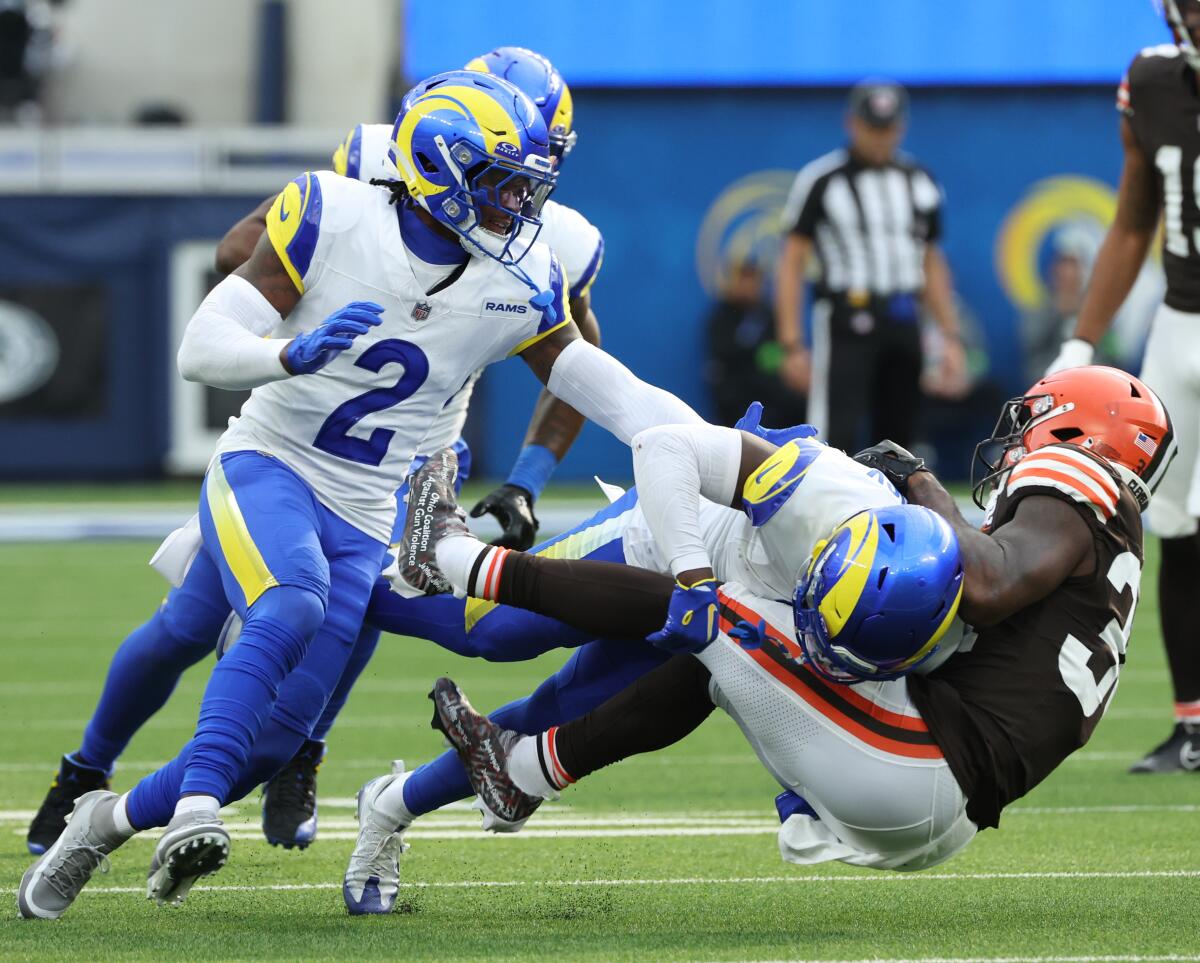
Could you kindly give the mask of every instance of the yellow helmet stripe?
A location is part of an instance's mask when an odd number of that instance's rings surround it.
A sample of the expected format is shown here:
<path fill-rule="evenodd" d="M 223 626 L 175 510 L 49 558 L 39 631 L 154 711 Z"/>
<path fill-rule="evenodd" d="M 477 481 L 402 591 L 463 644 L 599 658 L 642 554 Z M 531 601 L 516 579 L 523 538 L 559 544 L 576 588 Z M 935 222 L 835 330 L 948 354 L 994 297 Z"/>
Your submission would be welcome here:
<path fill-rule="evenodd" d="M 960 583 L 958 591 L 948 612 L 930 638 L 921 648 L 908 659 L 901 663 L 900 668 L 906 668 L 917 663 L 927 655 L 944 635 L 956 615 L 962 598 L 964 585 Z"/>
<path fill-rule="evenodd" d="M 863 593 L 878 546 L 879 527 L 872 512 L 862 512 L 847 521 L 843 527 L 849 530 L 850 534 L 841 570 L 837 573 L 833 584 L 819 604 L 818 608 L 825 621 L 831 638 L 836 636 L 845 626 Z"/>
<path fill-rule="evenodd" d="M 568 133 L 572 130 L 573 120 L 573 99 L 568 86 L 564 83 L 562 89 L 561 96 L 555 110 L 550 126 L 551 130 L 561 126 L 564 132 Z"/>

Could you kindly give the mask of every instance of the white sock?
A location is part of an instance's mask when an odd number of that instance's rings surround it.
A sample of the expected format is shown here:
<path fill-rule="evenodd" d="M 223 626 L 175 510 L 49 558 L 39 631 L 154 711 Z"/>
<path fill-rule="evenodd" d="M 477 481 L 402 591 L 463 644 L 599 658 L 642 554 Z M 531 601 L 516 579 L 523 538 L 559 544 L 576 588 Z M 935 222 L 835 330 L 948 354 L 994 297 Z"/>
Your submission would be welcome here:
<path fill-rule="evenodd" d="M 554 744 L 557 727 L 535 736 L 526 736 L 519 740 L 510 752 L 507 768 L 508 774 L 516 786 L 529 795 L 547 799 L 558 799 L 559 791 L 575 781 L 558 762 Z"/>
<path fill-rule="evenodd" d="M 403 795 L 403 787 L 408 778 L 403 778 L 395 780 L 380 793 L 375 799 L 373 807 L 390 825 L 394 825 L 398 829 L 405 829 L 417 818 L 406 806 Z"/>
<path fill-rule="evenodd" d="M 126 792 L 116 800 L 112 813 L 113 822 L 118 834 L 129 839 L 139 831 L 129 821 L 127 806 L 130 793 Z"/>
<path fill-rule="evenodd" d="M 477 558 L 490 547 L 473 536 L 456 534 L 442 539 L 436 546 L 436 565 L 458 591 L 470 593 L 470 577 Z"/>
<path fill-rule="evenodd" d="M 174 816 L 178 817 L 185 814 L 200 813 L 207 817 L 215 819 L 218 817 L 220 806 L 219 800 L 215 797 L 208 795 L 189 795 L 179 799 L 174 811 Z"/>

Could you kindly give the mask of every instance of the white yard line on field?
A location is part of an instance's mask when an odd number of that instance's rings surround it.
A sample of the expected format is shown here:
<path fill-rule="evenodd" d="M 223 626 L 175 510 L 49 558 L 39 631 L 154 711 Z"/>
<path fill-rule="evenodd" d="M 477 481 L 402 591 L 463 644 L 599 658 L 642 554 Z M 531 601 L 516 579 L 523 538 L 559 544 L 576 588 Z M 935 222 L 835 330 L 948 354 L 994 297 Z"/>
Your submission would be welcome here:
<path fill-rule="evenodd" d="M 877 957 L 860 960 L 805 960 L 753 961 L 753 963 L 1151 963 L 1151 961 L 1199 961 L 1200 955 L 1185 955 L 1167 954 L 1165 955 L 1106 955 L 1084 956 L 1038 956 L 947 958 L 931 957 L 904 959 Z"/>
<path fill-rule="evenodd" d="M 679 811 L 629 813 L 607 810 L 572 810 L 568 807 L 548 808 L 520 835 L 700 835 L 712 831 L 775 831 L 779 822 L 766 810 L 744 810 L 704 814 Z M 1016 806 L 1006 810 L 1006 815 L 1048 816 L 1166 814 L 1200 814 L 1200 804 L 1111 804 L 1088 806 Z M 448 805 L 441 811 L 423 816 L 410 833 L 429 838 L 460 838 L 456 836 L 432 837 L 432 831 L 461 830 L 467 835 L 479 835 L 477 811 L 466 801 Z M 227 823 L 234 833 L 257 833 L 258 814 L 254 806 L 242 813 L 236 805 L 223 810 Z M 328 831 L 357 829 L 356 818 L 344 816 L 325 816 L 320 819 L 321 838 L 341 838 Z M 32 809 L 0 810 L 0 824 L 28 822 L 35 815 Z M 353 799 L 321 798 L 319 805 L 322 810 L 353 809 Z M 588 831 L 584 833 L 546 833 L 550 829 Z M 672 832 L 675 828 L 694 832 Z"/>
<path fill-rule="evenodd" d="M 695 877 L 631 879 L 627 878 L 560 880 L 531 879 L 525 880 L 485 880 L 401 882 L 400 889 L 479 889 L 525 887 L 558 888 L 649 886 L 758 885 L 803 884 L 877 883 L 908 884 L 923 882 L 1021 880 L 1146 879 L 1181 879 L 1200 878 L 1200 869 L 1165 871 L 1087 871 L 992 873 L 886 873 L 831 875 L 807 875 L 740 877 Z M 306 884 L 241 885 L 196 885 L 195 891 L 236 892 L 340 890 L 341 883 L 310 883 Z M 145 886 L 131 887 L 95 887 L 84 889 L 83 894 L 145 893 Z M 4 888 L 0 893 L 15 895 L 16 888 Z M 996 958 L 985 963 L 1001 963 L 1001 958 Z M 1145 957 L 1144 959 L 1172 959 L 1168 957 Z M 1102 962 L 1106 957 L 1090 958 Z M 1055 959 L 1046 957 L 1047 963 Z"/>

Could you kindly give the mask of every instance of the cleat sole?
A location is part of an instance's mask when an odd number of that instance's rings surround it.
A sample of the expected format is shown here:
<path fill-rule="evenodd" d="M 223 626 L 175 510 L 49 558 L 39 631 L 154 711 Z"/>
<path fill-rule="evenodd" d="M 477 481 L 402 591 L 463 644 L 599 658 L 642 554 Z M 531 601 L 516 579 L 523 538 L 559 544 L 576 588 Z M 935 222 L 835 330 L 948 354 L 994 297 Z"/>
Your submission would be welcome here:
<path fill-rule="evenodd" d="M 216 833 L 201 835 L 190 839 L 171 853 L 163 864 L 148 880 L 147 898 L 155 900 L 159 905 L 179 905 L 198 879 L 216 872 L 226 864 L 230 849 L 228 837 Z"/>

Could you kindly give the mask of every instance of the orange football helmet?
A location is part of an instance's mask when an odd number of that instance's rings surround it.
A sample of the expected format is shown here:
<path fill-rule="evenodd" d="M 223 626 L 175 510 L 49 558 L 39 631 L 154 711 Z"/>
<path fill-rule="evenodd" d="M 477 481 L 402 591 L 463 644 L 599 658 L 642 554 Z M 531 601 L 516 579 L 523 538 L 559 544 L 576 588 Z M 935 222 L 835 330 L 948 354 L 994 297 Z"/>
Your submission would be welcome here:
<path fill-rule="evenodd" d="M 992 436 L 977 446 L 972 471 L 973 494 L 976 504 L 983 508 L 992 483 L 1029 453 L 1050 444 L 1065 443 L 1079 446 L 1106 459 L 1132 491 L 1143 512 L 1177 450 L 1169 414 L 1155 393 L 1135 376 L 1111 367 L 1094 365 L 1060 370 L 1037 381 L 1024 395 L 1006 401 Z M 985 475 L 976 483 L 975 474 L 981 466 Z"/>

